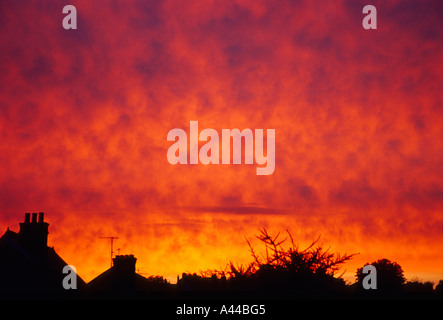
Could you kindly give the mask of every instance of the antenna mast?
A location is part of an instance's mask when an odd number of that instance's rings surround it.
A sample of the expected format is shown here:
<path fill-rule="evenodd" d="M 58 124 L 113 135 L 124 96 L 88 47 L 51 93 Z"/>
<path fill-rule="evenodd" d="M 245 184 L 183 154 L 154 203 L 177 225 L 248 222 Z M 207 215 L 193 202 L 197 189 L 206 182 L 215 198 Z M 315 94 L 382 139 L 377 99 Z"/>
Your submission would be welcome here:
<path fill-rule="evenodd" d="M 118 237 L 110 236 L 102 236 L 104 237 L 100 237 L 98 238 L 105 239 L 110 239 L 110 254 L 111 260 L 110 264 L 112 268 L 113 265 L 113 241 L 114 239 L 118 239 Z"/>

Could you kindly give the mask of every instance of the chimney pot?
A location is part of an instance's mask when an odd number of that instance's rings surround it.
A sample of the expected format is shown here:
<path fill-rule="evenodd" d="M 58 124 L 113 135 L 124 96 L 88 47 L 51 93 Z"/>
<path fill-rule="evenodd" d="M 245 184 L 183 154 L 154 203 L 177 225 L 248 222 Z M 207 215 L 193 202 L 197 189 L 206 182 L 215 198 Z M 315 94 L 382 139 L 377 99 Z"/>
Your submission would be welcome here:
<path fill-rule="evenodd" d="M 30 213 L 25 213 L 25 221 L 24 222 L 26 223 L 30 223 Z"/>
<path fill-rule="evenodd" d="M 44 221 L 44 212 L 39 212 L 38 221 L 39 223 L 43 223 Z"/>
<path fill-rule="evenodd" d="M 115 271 L 116 269 L 119 273 L 120 272 L 131 274 L 135 273 L 136 258 L 132 254 L 130 255 L 116 255 L 113 259 Z"/>
<path fill-rule="evenodd" d="M 32 213 L 32 221 L 30 222 L 35 223 L 37 222 L 37 213 Z"/>

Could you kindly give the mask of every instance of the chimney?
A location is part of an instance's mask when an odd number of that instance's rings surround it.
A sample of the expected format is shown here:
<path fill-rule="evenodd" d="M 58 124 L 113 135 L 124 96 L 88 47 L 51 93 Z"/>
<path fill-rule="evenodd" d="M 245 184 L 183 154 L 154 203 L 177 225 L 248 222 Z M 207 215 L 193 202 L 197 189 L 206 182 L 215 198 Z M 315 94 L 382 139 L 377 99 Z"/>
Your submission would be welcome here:
<path fill-rule="evenodd" d="M 114 259 L 113 260 L 114 264 L 113 268 L 117 271 L 121 273 L 128 274 L 135 274 L 135 267 L 136 261 L 137 259 L 132 254 L 130 255 L 116 255 Z"/>
<path fill-rule="evenodd" d="M 25 213 L 25 219 L 23 223 L 19 223 L 20 227 L 19 234 L 18 232 L 20 242 L 23 247 L 33 252 L 41 251 L 42 249 L 46 249 L 47 245 L 48 231 L 49 224 L 43 221 L 44 219 L 44 213 L 40 211 L 39 216 L 38 224 L 37 221 L 37 213 L 32 213 L 32 219 L 30 224 L 30 213 Z"/>
<path fill-rule="evenodd" d="M 44 221 L 44 212 L 39 212 L 38 221 L 38 223 L 43 223 Z"/>
<path fill-rule="evenodd" d="M 23 222 L 27 223 L 25 224 L 30 223 L 30 213 L 25 213 L 25 221 Z"/>

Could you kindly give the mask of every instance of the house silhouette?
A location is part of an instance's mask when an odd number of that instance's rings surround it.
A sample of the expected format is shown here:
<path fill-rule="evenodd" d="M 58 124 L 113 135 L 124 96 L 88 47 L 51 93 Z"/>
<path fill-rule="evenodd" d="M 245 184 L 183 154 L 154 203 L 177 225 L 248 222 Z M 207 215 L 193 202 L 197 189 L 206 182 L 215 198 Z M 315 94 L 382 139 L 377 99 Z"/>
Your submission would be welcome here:
<path fill-rule="evenodd" d="M 136 273 L 136 269 L 135 267 L 137 259 L 132 255 L 116 255 L 113 259 L 113 266 L 89 282 L 87 286 L 88 290 L 95 291 L 118 292 L 133 292 L 149 290 L 152 284 L 148 279 Z"/>
<path fill-rule="evenodd" d="M 30 292 L 38 294 L 40 292 L 55 292 L 66 291 L 63 287 L 63 279 L 68 275 L 63 273 L 63 269 L 67 264 L 55 251 L 53 247 L 47 247 L 49 223 L 44 221 L 44 212 L 40 212 L 37 220 L 37 213 L 32 213 L 32 221 L 30 213 L 25 213 L 25 218 L 24 222 L 20 223 L 20 229 L 18 233 L 12 231 L 8 228 L 4 234 L 0 239 L 0 294 L 3 295 L 15 292 L 18 293 Z M 85 286 L 85 282 L 77 275 L 77 288 L 81 288 Z"/>

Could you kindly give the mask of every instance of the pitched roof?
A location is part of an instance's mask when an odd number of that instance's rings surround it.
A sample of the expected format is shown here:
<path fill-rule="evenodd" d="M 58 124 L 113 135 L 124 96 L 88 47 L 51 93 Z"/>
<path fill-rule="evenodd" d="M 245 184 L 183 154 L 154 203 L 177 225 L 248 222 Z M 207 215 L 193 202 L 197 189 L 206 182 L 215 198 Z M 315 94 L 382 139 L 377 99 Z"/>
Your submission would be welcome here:
<path fill-rule="evenodd" d="M 148 279 L 140 275 L 135 272 L 136 258 L 132 255 L 118 255 L 113 258 L 113 265 L 111 268 L 104 272 L 88 283 L 88 287 L 92 290 L 121 291 L 142 291 L 147 289 L 150 285 L 150 283 Z"/>
<path fill-rule="evenodd" d="M 62 285 L 63 279 L 66 275 L 62 272 L 67 263 L 55 252 L 54 248 L 46 246 L 38 247 L 27 247 L 20 240 L 20 234 L 12 231 L 8 228 L 4 235 L 0 239 L 0 291 L 15 291 L 17 292 L 25 290 L 40 291 L 55 291 L 64 290 Z M 85 287 L 85 282 L 77 275 L 77 288 Z"/>

